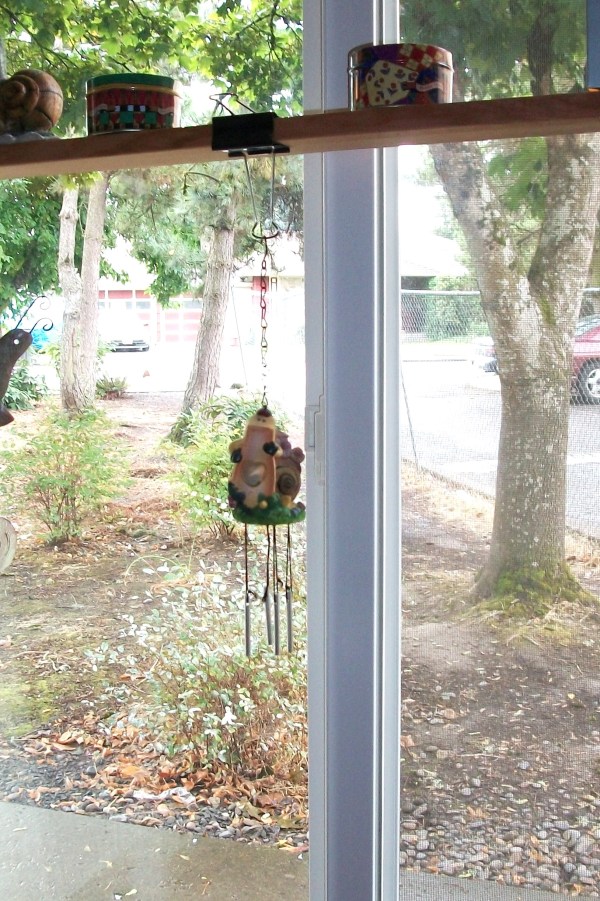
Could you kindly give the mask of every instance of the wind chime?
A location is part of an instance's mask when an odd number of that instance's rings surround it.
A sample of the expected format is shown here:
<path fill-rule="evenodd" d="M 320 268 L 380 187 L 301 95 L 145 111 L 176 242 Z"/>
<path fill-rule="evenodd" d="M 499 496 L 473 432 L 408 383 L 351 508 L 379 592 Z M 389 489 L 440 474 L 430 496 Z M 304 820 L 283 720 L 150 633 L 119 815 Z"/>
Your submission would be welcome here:
<path fill-rule="evenodd" d="M 260 347 L 263 384 L 262 401 L 258 410 L 248 421 L 242 438 L 232 441 L 229 447 L 232 468 L 228 486 L 229 502 L 232 508 L 234 519 L 244 525 L 244 614 L 246 655 L 252 654 L 252 613 L 257 601 L 262 605 L 268 643 L 278 655 L 282 651 L 281 623 L 283 606 L 285 610 L 287 651 L 293 650 L 293 584 L 292 525 L 305 519 L 305 506 L 297 498 L 301 485 L 301 465 L 305 455 L 301 448 L 292 446 L 287 434 L 279 429 L 269 408 L 267 393 L 267 324 L 268 264 L 271 244 L 280 234 L 274 222 L 275 154 L 283 149 L 270 142 L 269 136 L 252 135 L 252 147 L 248 146 L 247 135 L 240 138 L 240 122 L 246 116 L 233 116 L 236 137 L 231 138 L 230 119 L 226 119 L 228 135 L 218 148 L 228 150 L 230 156 L 242 156 L 244 161 L 255 221 L 252 234 L 261 244 L 263 249 L 260 283 Z M 248 159 L 249 154 L 267 152 L 271 155 L 270 211 L 264 229 L 260 224 Z M 262 586 L 257 592 L 251 586 L 250 567 L 251 534 L 248 527 L 265 528 L 266 544 Z M 219 96 L 217 102 L 229 112 L 227 108 Z M 213 127 L 224 120 L 213 119 Z M 251 125 L 255 129 L 255 113 Z M 264 114 L 269 122 L 272 114 Z M 284 538 L 279 533 L 283 526 Z"/>

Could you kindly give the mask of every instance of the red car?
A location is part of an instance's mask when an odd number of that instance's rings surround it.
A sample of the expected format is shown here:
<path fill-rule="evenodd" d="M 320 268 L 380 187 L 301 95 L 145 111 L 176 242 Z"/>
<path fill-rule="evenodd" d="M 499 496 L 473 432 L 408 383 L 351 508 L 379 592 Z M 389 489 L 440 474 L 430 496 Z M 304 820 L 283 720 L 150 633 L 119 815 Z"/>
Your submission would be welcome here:
<path fill-rule="evenodd" d="M 600 404 L 600 314 L 594 314 L 581 319 L 576 325 L 573 359 L 572 392 L 575 399 L 583 403 L 592 404 Z"/>
<path fill-rule="evenodd" d="M 600 314 L 594 314 L 583 318 L 578 322 L 575 331 L 572 378 L 572 394 L 574 400 L 582 403 L 596 405 L 600 404 Z M 474 352 L 472 358 L 474 364 L 489 372 L 498 372 L 498 365 L 492 338 L 479 338 L 474 343 Z"/>

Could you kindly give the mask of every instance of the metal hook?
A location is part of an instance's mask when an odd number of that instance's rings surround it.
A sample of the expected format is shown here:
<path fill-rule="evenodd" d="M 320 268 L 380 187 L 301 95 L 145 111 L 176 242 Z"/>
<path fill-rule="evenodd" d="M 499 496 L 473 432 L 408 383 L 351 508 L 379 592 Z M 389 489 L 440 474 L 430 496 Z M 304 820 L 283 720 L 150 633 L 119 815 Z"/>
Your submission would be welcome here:
<path fill-rule="evenodd" d="M 34 324 L 29 331 L 30 334 L 37 328 L 39 327 L 40 323 L 45 322 L 45 324 L 41 327 L 43 331 L 47 332 L 53 329 L 54 325 L 53 321 L 48 317 L 43 317 L 38 320 Z"/>
<path fill-rule="evenodd" d="M 237 104 L 251 113 L 256 112 L 249 105 L 242 101 L 236 93 L 231 91 L 221 92 L 209 95 L 209 99 L 215 103 L 214 113 L 219 108 L 231 115 L 235 115 L 234 111 L 228 106 L 223 98 L 232 98 Z"/>
<path fill-rule="evenodd" d="M 249 164 L 248 156 L 245 152 L 243 156 L 248 184 L 255 221 L 252 230 L 252 236 L 258 240 L 267 242 L 267 241 L 276 239 L 280 234 L 280 230 L 274 221 L 275 191 L 275 153 L 270 154 L 271 160 L 270 196 L 269 201 L 269 218 L 264 222 L 272 227 L 270 233 L 263 229 L 260 223 L 252 181 Z"/>
<path fill-rule="evenodd" d="M 35 298 L 28 305 L 18 321 L 15 328 L 19 328 L 29 312 L 35 304 L 39 302 L 40 310 L 43 311 L 50 308 L 50 300 L 47 296 L 43 295 L 41 297 Z M 53 321 L 48 317 L 41 317 L 30 330 L 30 334 L 36 327 L 40 321 L 47 319 L 50 324 L 43 327 L 44 332 L 53 329 Z"/>
<path fill-rule="evenodd" d="M 21 324 L 29 312 L 33 305 L 37 302 L 38 298 L 34 298 L 26 308 L 16 325 L 15 328 L 19 328 Z"/>

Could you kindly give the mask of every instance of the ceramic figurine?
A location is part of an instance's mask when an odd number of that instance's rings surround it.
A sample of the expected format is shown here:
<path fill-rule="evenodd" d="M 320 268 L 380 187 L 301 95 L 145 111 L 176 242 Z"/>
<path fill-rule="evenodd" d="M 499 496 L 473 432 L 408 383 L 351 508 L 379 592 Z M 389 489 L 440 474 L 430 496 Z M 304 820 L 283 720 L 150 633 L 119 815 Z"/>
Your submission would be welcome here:
<path fill-rule="evenodd" d="M 243 438 L 232 442 L 229 449 L 234 466 L 229 482 L 229 498 L 234 511 L 234 518 L 241 522 L 252 524 L 277 525 L 304 519 L 304 505 L 292 503 L 299 489 L 299 473 L 294 471 L 299 465 L 298 451 L 303 456 L 301 449 L 292 450 L 290 445 L 286 456 L 277 440 L 277 428 L 272 413 L 263 406 L 257 413 L 248 420 Z M 276 458 L 283 457 L 287 462 L 278 475 Z M 278 490 L 278 481 L 282 482 L 282 494 Z"/>
<path fill-rule="evenodd" d="M 59 120 L 63 106 L 63 95 L 59 83 L 50 75 L 37 69 L 24 69 L 17 72 L 9 78 L 0 82 L 0 133 L 16 136 L 31 132 L 36 133 L 41 137 L 46 136 Z"/>
<path fill-rule="evenodd" d="M 276 459 L 276 489 L 284 506 L 290 506 L 300 491 L 301 483 L 301 464 L 305 458 L 303 450 L 299 447 L 292 448 L 291 442 L 286 434 L 278 430 L 276 436 L 276 443 L 281 447 L 281 454 Z"/>

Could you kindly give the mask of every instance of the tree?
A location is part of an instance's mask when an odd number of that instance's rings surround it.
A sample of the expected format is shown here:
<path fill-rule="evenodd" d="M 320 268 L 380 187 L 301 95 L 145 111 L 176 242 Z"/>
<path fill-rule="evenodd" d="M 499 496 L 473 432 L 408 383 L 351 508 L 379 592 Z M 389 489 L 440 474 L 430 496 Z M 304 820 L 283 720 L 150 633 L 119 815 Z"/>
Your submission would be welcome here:
<path fill-rule="evenodd" d="M 0 35 L 5 34 L 9 71 L 14 60 L 22 67 L 25 55 L 28 61 L 43 59 L 64 87 L 67 97 L 67 124 L 75 111 L 81 111 L 81 101 L 69 102 L 85 78 L 103 71 L 134 69 L 153 63 L 191 73 L 199 71 L 225 89 L 241 92 L 245 103 L 258 102 L 283 110 L 298 108 L 300 102 L 301 44 L 300 5 L 297 0 L 230 0 L 226 3 L 205 4 L 200 15 L 191 0 L 113 3 L 108 0 L 86 5 L 72 0 L 60 4 L 52 1 L 44 6 L 43 18 L 25 2 L 9 10 L 0 8 Z M 199 335 L 199 345 L 206 350 L 222 330 L 224 310 L 223 292 L 214 290 L 207 296 L 202 323 L 207 332 Z M 205 359 L 213 365 L 205 367 L 199 352 L 187 395 L 189 403 L 206 392 L 214 381 L 214 353 Z M 63 391 L 63 403 L 74 403 L 76 394 L 82 403 L 87 391 L 72 391 L 75 383 L 90 385 L 87 373 L 75 373 L 80 360 L 91 357 L 87 350 L 85 356 L 71 354 L 63 366 L 63 374 L 71 379 L 71 388 Z M 215 228 L 213 243 L 214 263 L 209 284 L 225 286 L 226 280 L 216 277 L 228 255 L 228 228 Z M 65 338 L 74 350 L 72 325 L 79 319 L 90 324 L 89 341 L 93 341 L 95 333 L 91 320 L 75 312 L 74 300 L 85 295 L 75 291 L 69 308 L 71 324 Z M 229 205 L 229 219 L 233 221 L 234 211 Z M 203 387 L 197 384 L 203 369 Z"/>
<path fill-rule="evenodd" d="M 553 137 L 534 142 L 527 155 L 515 141 L 505 146 L 466 144 L 431 147 L 435 165 L 467 242 L 480 288 L 483 308 L 496 346 L 501 386 L 502 412 L 493 531 L 488 559 L 475 584 L 475 595 L 481 598 L 497 595 L 520 599 L 525 613 L 544 613 L 556 598 L 581 594 L 565 563 L 565 489 L 572 349 L 575 327 L 592 254 L 600 199 L 600 184 L 596 176 L 600 159 L 599 135 Z M 458 98 L 488 97 L 505 93 L 542 93 L 581 89 L 583 66 L 583 5 L 569 0 L 511 0 L 497 4 L 475 0 L 412 6 L 408 10 L 415 33 L 453 50 Z M 522 219 L 527 219 L 530 240 L 523 240 Z M 508 177 L 499 182 L 499 171 Z"/>
<path fill-rule="evenodd" d="M 267 160 L 253 160 L 250 167 L 256 211 L 252 203 L 245 167 L 242 162 L 148 171 L 141 177 L 136 173 L 123 173 L 112 183 L 112 191 L 124 213 L 117 217 L 117 228 L 130 242 L 134 253 L 156 276 L 152 290 L 159 301 L 167 305 L 171 297 L 188 292 L 202 298 L 202 313 L 197 337 L 193 364 L 185 391 L 181 412 L 172 434 L 177 439 L 191 412 L 214 394 L 217 382 L 224 321 L 230 294 L 229 285 L 234 262 L 255 251 L 259 243 L 252 233 L 256 225 L 255 215 L 271 209 L 271 163 Z M 301 226 L 302 167 L 297 159 L 279 158 L 276 168 L 274 210 L 276 222 L 282 231 L 297 231 Z"/>
<path fill-rule="evenodd" d="M 288 112 L 299 111 L 301 102 L 301 7 L 297 0 L 254 0 L 247 4 L 234 0 L 217 7 L 205 21 L 206 41 L 203 74 L 226 90 L 236 93 L 244 102 L 257 108 L 279 109 Z M 229 174 L 220 181 L 230 186 L 224 203 L 217 218 L 213 223 L 204 289 L 202 314 L 197 337 L 193 365 L 185 392 L 181 411 L 171 435 L 176 439 L 189 414 L 213 394 L 216 387 L 222 339 L 236 239 L 252 229 L 250 216 L 241 216 L 243 195 L 238 182 Z M 291 179 L 292 188 L 284 193 L 290 198 L 298 182 Z"/>
<path fill-rule="evenodd" d="M 98 281 L 103 240 L 108 177 L 104 172 L 95 178 L 90 186 L 84 237 L 81 271 L 76 268 L 74 259 L 75 235 L 78 218 L 78 186 L 71 184 L 65 188 L 61 213 L 60 245 L 59 250 L 59 278 L 65 301 L 61 343 L 60 368 L 61 400 L 64 410 L 74 413 L 82 413 L 94 406 L 96 393 L 98 336 Z"/>
<path fill-rule="evenodd" d="M 172 177 L 158 173 L 152 189 L 147 178 L 142 200 L 147 214 L 141 220 L 135 216 L 135 230 L 130 227 L 133 217 L 121 227 L 131 241 L 135 253 L 158 275 L 153 287 L 159 298 L 166 302 L 169 295 L 165 288 L 184 290 L 185 273 L 189 271 L 188 290 L 203 291 L 203 305 L 192 368 L 186 389 L 179 419 L 183 423 L 191 412 L 214 392 L 217 381 L 222 336 L 229 294 L 229 282 L 235 254 L 245 245 L 255 223 L 250 203 L 249 186 L 241 169 L 228 166 L 204 167 L 183 173 L 184 195 L 178 198 Z M 253 0 L 246 2 L 232 0 L 209 9 L 202 21 L 204 49 L 197 65 L 204 78 L 254 108 L 278 109 L 286 112 L 299 111 L 301 102 L 301 4 L 296 0 Z M 279 222 L 297 230 L 301 221 L 300 182 L 297 163 L 282 163 L 277 169 L 286 171 L 277 181 Z M 258 170 L 260 184 L 254 188 L 260 200 L 270 188 L 268 173 Z M 168 234 L 176 235 L 179 246 L 185 248 L 186 259 L 170 240 L 165 256 L 165 223 Z M 198 253 L 198 247 L 204 240 L 208 251 Z M 160 231 L 160 247 L 151 232 Z M 172 434 L 177 437 L 179 428 L 177 423 Z M 175 258 L 178 262 L 176 274 L 173 264 Z M 140 199 L 139 184 L 134 190 Z"/>

